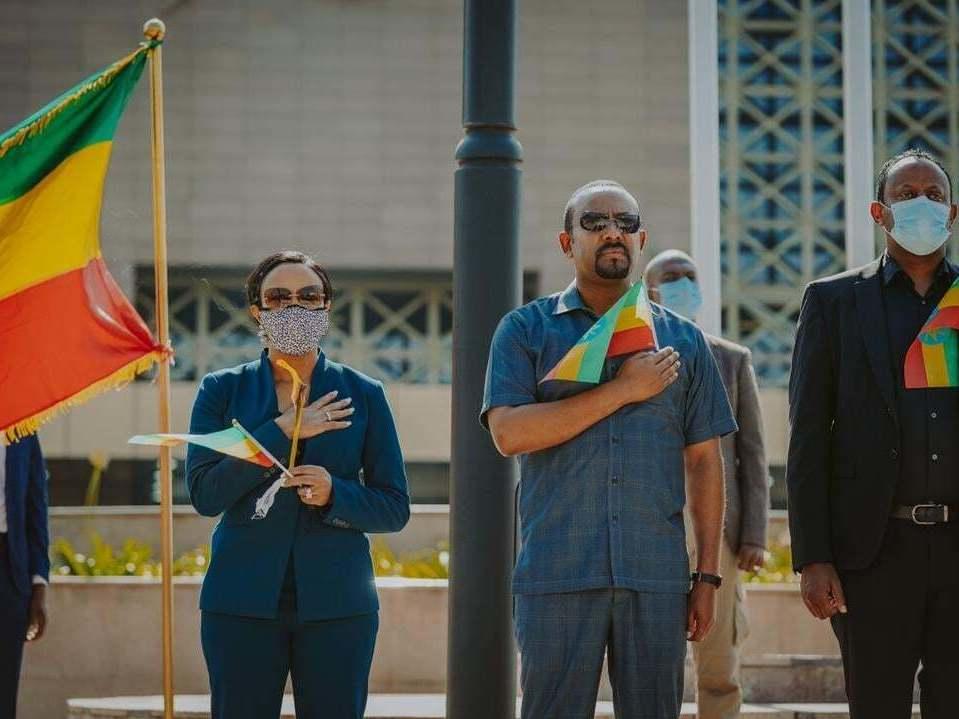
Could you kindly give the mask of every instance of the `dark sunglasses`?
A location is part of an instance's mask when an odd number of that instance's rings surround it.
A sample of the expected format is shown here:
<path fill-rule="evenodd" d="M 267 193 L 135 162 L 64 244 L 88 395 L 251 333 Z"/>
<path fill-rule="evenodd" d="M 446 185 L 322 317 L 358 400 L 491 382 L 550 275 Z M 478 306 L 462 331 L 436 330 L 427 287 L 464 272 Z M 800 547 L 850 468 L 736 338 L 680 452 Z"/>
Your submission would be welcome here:
<path fill-rule="evenodd" d="M 582 229 L 588 232 L 599 232 L 604 230 L 609 226 L 610 222 L 614 222 L 620 231 L 627 234 L 632 234 L 637 232 L 640 228 L 641 223 L 640 216 L 635 213 L 620 213 L 611 218 L 607 214 L 591 211 L 582 212 L 580 219 L 580 225 Z"/>
<path fill-rule="evenodd" d="M 319 285 L 304 286 L 296 291 L 280 287 L 272 287 L 263 291 L 263 308 L 268 309 L 274 309 L 283 308 L 295 304 L 311 310 L 320 309 L 326 306 L 326 299 L 323 287 Z"/>

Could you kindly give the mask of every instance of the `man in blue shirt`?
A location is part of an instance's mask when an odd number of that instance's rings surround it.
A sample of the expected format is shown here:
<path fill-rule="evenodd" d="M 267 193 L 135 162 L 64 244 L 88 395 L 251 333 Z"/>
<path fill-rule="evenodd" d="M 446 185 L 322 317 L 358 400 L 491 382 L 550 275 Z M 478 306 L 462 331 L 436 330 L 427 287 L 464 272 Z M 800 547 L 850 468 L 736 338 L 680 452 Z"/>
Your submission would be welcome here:
<path fill-rule="evenodd" d="M 599 385 L 541 380 L 595 322 L 630 288 L 629 277 L 647 240 L 635 198 L 619 183 L 597 180 L 577 190 L 567 204 L 559 245 L 574 267 L 575 280 L 564 292 L 541 298 L 506 315 L 491 345 L 482 418 L 501 453 L 521 459 L 520 511 L 522 546 L 514 574 L 515 630 L 522 655 L 523 719 L 593 717 L 604 655 L 608 653 L 616 716 L 679 717 L 681 706 L 686 639 L 702 641 L 714 621 L 724 504 L 720 437 L 736 429 L 722 381 L 703 335 L 694 324 L 655 304 L 652 310 L 661 351 L 607 360 Z M 683 517 L 687 492 L 699 562 L 691 590 Z"/>

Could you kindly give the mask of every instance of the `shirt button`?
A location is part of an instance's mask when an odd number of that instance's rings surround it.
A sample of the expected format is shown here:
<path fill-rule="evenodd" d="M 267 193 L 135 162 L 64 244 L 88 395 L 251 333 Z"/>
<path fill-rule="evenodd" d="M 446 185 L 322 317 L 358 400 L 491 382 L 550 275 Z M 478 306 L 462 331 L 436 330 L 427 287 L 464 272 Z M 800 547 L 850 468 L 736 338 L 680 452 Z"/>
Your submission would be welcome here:
<path fill-rule="evenodd" d="M 614 485 L 618 484 L 618 477 L 614 476 L 611 479 L 611 483 Z"/>
<path fill-rule="evenodd" d="M 939 455 L 937 453 L 933 453 L 931 456 L 932 461 L 936 462 L 939 459 Z"/>
<path fill-rule="evenodd" d="M 894 449 L 890 450 L 890 457 L 894 460 L 898 459 L 899 454 L 898 450 L 894 448 Z"/>
<path fill-rule="evenodd" d="M 618 522 L 618 514 L 614 514 L 612 517 L 612 521 L 615 523 L 616 522 Z"/>
<path fill-rule="evenodd" d="M 933 419 L 936 419 L 938 415 L 937 416 L 937 412 L 934 411 L 930 413 L 930 417 Z"/>
<path fill-rule="evenodd" d="M 617 444 L 619 440 L 618 437 L 614 436 L 613 436 L 611 440 L 613 444 Z"/>

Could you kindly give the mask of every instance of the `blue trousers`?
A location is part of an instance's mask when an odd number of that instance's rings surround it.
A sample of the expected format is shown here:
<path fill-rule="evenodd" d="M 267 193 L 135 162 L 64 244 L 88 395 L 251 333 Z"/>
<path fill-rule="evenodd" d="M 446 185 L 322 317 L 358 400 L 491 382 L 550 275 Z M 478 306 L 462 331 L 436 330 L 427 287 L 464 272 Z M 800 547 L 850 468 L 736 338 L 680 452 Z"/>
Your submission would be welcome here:
<path fill-rule="evenodd" d="M 201 616 L 202 645 L 211 685 L 212 719 L 267 719 L 280 716 L 282 699 L 288 675 L 292 678 L 297 719 L 362 719 L 367 701 L 368 681 L 378 624 L 377 613 L 326 621 L 298 622 L 295 609 L 281 607 L 277 619 L 259 619 L 205 612 Z"/>
<path fill-rule="evenodd" d="M 521 653 L 522 719 L 593 719 L 604 655 L 608 653 L 608 663 L 616 717 L 627 719 L 677 719 L 681 712 L 686 641 L 687 596 L 682 594 L 646 593 L 617 589 L 605 589 L 558 594 L 520 595 L 515 596 L 515 630 Z"/>

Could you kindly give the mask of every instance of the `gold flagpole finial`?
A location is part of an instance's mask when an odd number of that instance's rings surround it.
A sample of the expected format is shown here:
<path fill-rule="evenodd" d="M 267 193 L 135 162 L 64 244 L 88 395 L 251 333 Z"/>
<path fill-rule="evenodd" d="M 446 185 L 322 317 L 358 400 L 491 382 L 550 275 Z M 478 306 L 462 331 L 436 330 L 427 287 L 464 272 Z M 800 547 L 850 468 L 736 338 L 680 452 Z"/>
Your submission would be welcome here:
<path fill-rule="evenodd" d="M 151 41 L 161 41 L 164 39 L 166 31 L 165 23 L 157 18 L 153 18 L 145 22 L 143 29 L 144 36 Z"/>

